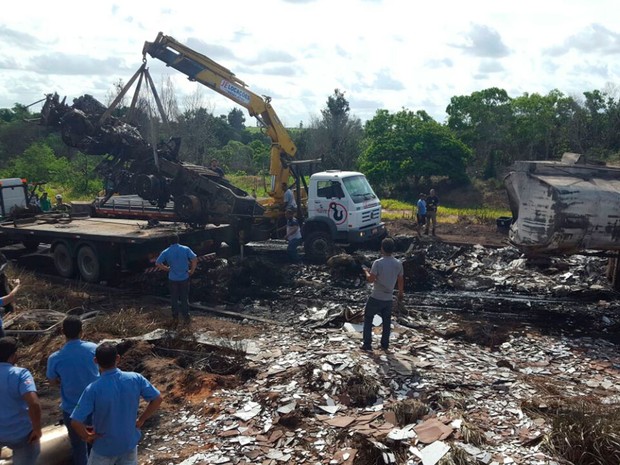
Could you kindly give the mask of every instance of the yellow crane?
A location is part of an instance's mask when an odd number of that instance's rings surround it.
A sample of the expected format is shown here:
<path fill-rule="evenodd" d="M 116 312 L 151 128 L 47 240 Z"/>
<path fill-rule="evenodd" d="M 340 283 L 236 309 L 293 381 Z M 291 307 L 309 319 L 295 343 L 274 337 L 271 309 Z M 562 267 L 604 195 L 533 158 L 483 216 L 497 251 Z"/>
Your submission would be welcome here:
<path fill-rule="evenodd" d="M 204 55 L 195 51 L 171 37 L 160 32 L 154 42 L 145 42 L 143 49 L 143 55 L 146 59 L 147 54 L 162 61 L 171 67 L 188 76 L 191 81 L 199 82 L 247 109 L 250 115 L 258 120 L 271 140 L 270 169 L 271 180 L 270 187 L 270 194 L 276 206 L 282 205 L 284 192 L 282 184 L 288 184 L 293 159 L 296 155 L 298 149 L 270 103 L 271 98 L 267 96 L 260 96 L 249 90 L 247 84 L 237 77 L 233 72 Z M 301 186 L 297 186 L 299 191 Z"/>

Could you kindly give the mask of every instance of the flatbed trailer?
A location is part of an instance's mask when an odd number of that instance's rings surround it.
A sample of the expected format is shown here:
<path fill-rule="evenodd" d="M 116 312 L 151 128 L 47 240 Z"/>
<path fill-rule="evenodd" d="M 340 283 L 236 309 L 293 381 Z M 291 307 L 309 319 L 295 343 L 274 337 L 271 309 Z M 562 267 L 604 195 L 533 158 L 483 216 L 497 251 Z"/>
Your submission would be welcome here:
<path fill-rule="evenodd" d="M 171 240 L 175 233 L 179 235 L 181 243 L 190 247 L 199 255 L 216 251 L 220 244 L 230 240 L 231 230 L 229 225 L 209 225 L 202 228 L 192 228 L 182 223 L 161 221 L 92 217 L 88 216 L 76 217 L 60 214 L 42 214 L 30 218 L 4 222 L 0 223 L 0 243 L 7 244 L 22 242 L 27 248 L 35 249 L 39 244 L 49 244 L 55 267 L 59 275 L 72 278 L 78 274 L 86 282 L 97 282 L 117 277 L 121 272 L 142 270 L 153 265 L 159 253 L 171 244 Z"/>

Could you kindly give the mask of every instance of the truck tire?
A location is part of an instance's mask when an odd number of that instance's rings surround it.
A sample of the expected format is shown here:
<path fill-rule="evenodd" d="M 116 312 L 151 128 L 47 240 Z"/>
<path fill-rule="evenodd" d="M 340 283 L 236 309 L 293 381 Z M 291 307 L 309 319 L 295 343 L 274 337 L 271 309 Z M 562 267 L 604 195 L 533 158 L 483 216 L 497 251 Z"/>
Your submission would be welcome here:
<path fill-rule="evenodd" d="M 322 263 L 326 261 L 329 257 L 333 255 L 334 245 L 333 241 L 329 233 L 321 231 L 316 231 L 309 234 L 307 238 L 304 239 L 304 249 L 306 258 L 312 261 Z"/>
<path fill-rule="evenodd" d="M 69 278 L 73 277 L 76 271 L 75 262 L 71 254 L 69 247 L 63 243 L 58 243 L 54 248 L 53 257 L 54 261 L 54 265 L 56 269 L 60 276 L 64 277 Z"/>
<path fill-rule="evenodd" d="M 78 250 L 77 259 L 77 267 L 83 280 L 90 283 L 96 283 L 100 281 L 102 268 L 100 259 L 95 249 L 89 245 L 84 245 Z"/>

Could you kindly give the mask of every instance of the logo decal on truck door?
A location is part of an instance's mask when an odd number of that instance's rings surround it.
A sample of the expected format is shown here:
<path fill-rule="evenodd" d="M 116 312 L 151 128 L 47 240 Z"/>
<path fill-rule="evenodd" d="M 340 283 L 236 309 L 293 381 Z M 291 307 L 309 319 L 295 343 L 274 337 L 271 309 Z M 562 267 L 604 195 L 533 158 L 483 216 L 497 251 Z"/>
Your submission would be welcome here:
<path fill-rule="evenodd" d="M 342 204 L 335 202 L 331 202 L 329 206 L 328 212 L 328 216 L 334 221 L 337 226 L 343 223 L 347 220 L 348 214 L 347 209 Z"/>

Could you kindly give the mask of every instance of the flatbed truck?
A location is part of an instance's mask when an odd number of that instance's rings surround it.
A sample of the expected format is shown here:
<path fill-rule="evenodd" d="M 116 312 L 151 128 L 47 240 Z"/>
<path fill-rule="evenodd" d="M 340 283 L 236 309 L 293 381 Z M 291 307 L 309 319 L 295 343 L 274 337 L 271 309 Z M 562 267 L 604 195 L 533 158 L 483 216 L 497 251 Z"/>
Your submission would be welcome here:
<path fill-rule="evenodd" d="M 182 243 L 192 248 L 197 254 L 202 255 L 216 251 L 223 242 L 230 243 L 233 231 L 229 225 L 210 225 L 199 227 L 191 227 L 179 220 L 173 211 L 156 208 L 134 196 L 116 197 L 101 205 L 97 202 L 72 202 L 70 214 L 58 212 L 23 214 L 23 196 L 27 195 L 27 190 L 18 186 L 26 180 L 0 180 L 0 186 L 12 186 L 12 190 L 0 189 L 0 205 L 5 205 L 7 213 L 0 222 L 0 246 L 21 243 L 29 250 L 36 251 L 40 244 L 47 244 L 56 270 L 60 276 L 70 278 L 78 276 L 86 282 L 108 281 L 117 278 L 124 272 L 138 272 L 153 265 L 159 253 L 170 244 L 173 236 L 178 235 Z M 13 202 L 18 209 L 12 210 Z"/>
<path fill-rule="evenodd" d="M 152 265 L 160 252 L 171 244 L 171 239 L 175 233 L 179 235 L 181 243 L 190 247 L 198 254 L 204 254 L 215 251 L 221 243 L 226 241 L 229 228 L 225 225 L 218 226 L 210 225 L 202 229 L 189 228 L 178 223 L 170 222 L 158 222 L 155 226 L 144 220 L 114 218 L 78 217 L 54 217 L 57 215 L 38 215 L 32 218 L 16 220 L 0 223 L 0 237 L 3 243 L 22 243 L 28 248 L 33 249 L 40 244 L 49 244 L 55 268 L 59 275 L 68 278 L 78 275 L 86 282 L 97 282 L 111 279 L 126 271 L 140 271 Z"/>

